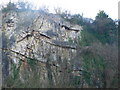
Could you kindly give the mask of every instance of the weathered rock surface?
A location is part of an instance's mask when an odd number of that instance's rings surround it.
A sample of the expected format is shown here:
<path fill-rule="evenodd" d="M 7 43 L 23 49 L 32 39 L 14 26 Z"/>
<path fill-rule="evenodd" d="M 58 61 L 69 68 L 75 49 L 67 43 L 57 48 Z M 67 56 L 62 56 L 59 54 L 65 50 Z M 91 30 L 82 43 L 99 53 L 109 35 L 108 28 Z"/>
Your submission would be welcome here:
<path fill-rule="evenodd" d="M 13 59 L 14 63 L 18 64 L 21 59 L 23 63 L 23 67 L 21 67 L 21 78 L 24 82 L 24 77 L 25 77 L 22 73 L 24 72 L 25 68 L 24 66 L 27 65 L 25 62 L 27 62 L 27 58 L 31 58 L 38 61 L 39 64 L 41 68 L 40 69 L 40 73 L 42 81 L 44 81 L 44 83 L 48 83 L 49 76 L 48 78 L 47 74 L 51 72 L 51 74 L 53 77 L 53 81 L 54 85 L 57 81 L 57 77 L 60 77 L 60 71 L 58 74 L 58 70 L 59 71 L 65 70 L 66 67 L 73 68 L 69 66 L 75 63 L 72 63 L 74 58 L 76 55 L 76 51 L 77 45 L 73 42 L 74 43 L 69 42 L 69 39 L 73 40 L 73 41 L 78 38 L 82 29 L 82 27 L 77 25 L 71 25 L 69 22 L 65 22 L 62 18 L 56 15 L 43 12 L 33 11 L 29 11 L 27 12 L 19 12 L 17 13 L 13 12 L 7 13 L 6 17 L 3 18 L 3 25 L 2 32 L 5 32 L 5 34 L 8 39 L 8 45 L 7 50 L 11 51 L 10 55 L 9 55 L 12 61 Z M 73 30 L 66 30 L 66 29 L 61 27 L 61 25 L 65 25 L 69 27 L 72 26 L 73 26 L 72 29 L 76 29 L 80 31 L 77 32 Z M 56 71 L 56 67 L 60 68 Z M 5 15 L 3 12 L 3 16 Z M 67 66 L 65 65 L 66 63 L 67 65 Z M 41 86 L 44 87 L 46 86 Z"/>

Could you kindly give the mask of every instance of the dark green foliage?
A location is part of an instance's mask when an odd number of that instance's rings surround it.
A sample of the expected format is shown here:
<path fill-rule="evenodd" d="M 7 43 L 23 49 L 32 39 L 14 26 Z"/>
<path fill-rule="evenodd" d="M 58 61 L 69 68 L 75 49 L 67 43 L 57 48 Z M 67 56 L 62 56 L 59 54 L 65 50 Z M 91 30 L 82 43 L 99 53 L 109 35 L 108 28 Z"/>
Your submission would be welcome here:
<path fill-rule="evenodd" d="M 104 59 L 97 55 L 94 55 L 90 52 L 86 52 L 85 54 L 84 52 L 83 59 L 84 57 L 83 64 L 83 72 L 82 70 L 83 76 L 86 82 L 89 86 L 90 87 L 100 87 L 98 88 L 102 87 L 104 87 L 102 86 L 106 83 L 104 83 L 104 79 L 105 79 L 103 75 L 104 75 L 104 70 L 107 64 L 106 64 Z"/>
<path fill-rule="evenodd" d="M 76 15 L 72 15 L 70 19 L 65 19 L 68 21 L 72 23 L 73 24 L 84 25 L 84 21 L 82 16 L 79 14 L 74 14 Z"/>
<path fill-rule="evenodd" d="M 97 15 L 95 21 L 93 22 L 93 26 L 94 34 L 96 37 L 97 38 L 103 43 L 107 43 L 111 44 L 115 42 L 116 42 L 117 36 L 117 26 L 116 26 L 114 21 L 110 18 L 108 16 L 104 11 L 100 11 Z"/>
<path fill-rule="evenodd" d="M 98 15 L 97 13 L 96 19 L 101 19 L 101 20 L 105 18 L 108 18 L 108 15 L 102 10 L 103 11 L 99 11 Z"/>
<path fill-rule="evenodd" d="M 82 36 L 81 40 L 77 40 L 80 42 L 78 42 L 80 46 L 89 46 L 93 43 L 98 41 L 97 38 L 94 37 L 92 33 L 87 32 L 87 30 L 83 30 L 81 33 L 81 38 Z"/>
<path fill-rule="evenodd" d="M 21 64 L 21 60 L 18 65 L 17 65 L 13 63 L 11 64 L 11 68 L 10 72 L 11 72 L 8 77 L 5 78 L 3 88 L 5 87 L 9 87 L 10 88 L 14 86 L 15 84 L 17 86 L 18 85 L 18 87 L 21 82 L 19 79 L 20 78 L 19 75 Z M 19 82 L 20 83 L 18 83 L 18 82 Z"/>
<path fill-rule="evenodd" d="M 30 66 L 35 66 L 37 64 L 37 60 L 35 59 L 29 58 L 28 57 L 27 62 Z"/>
<path fill-rule="evenodd" d="M 82 82 L 81 81 L 81 77 L 79 76 L 74 76 L 72 79 L 72 84 L 75 88 L 79 88 Z"/>
<path fill-rule="evenodd" d="M 110 18 L 109 17 L 104 11 L 99 11 L 99 12 L 96 17 L 95 20 L 89 19 L 91 18 L 84 18 L 82 15 L 78 14 L 73 15 L 65 13 L 60 14 L 61 17 L 64 18 L 64 19 L 72 24 L 77 24 L 83 26 L 83 30 L 87 30 L 85 32 L 87 31 L 89 33 L 99 40 L 101 42 L 104 44 L 109 43 L 107 44 L 112 44 L 117 42 L 117 26 L 114 21 Z"/>
<path fill-rule="evenodd" d="M 21 60 L 18 65 L 17 67 L 17 65 L 13 63 L 11 67 L 13 75 L 12 74 L 13 80 L 14 80 L 18 79 L 19 75 L 19 73 L 21 65 Z"/>
<path fill-rule="evenodd" d="M 28 68 L 31 68 L 31 72 L 29 69 L 25 68 L 24 68 L 23 72 L 24 70 L 23 74 L 22 79 L 24 79 L 24 81 L 21 81 L 20 75 L 21 77 L 20 73 L 20 69 L 23 62 L 21 61 L 20 60 L 18 64 L 16 64 L 12 63 L 11 66 L 11 72 L 7 78 L 6 78 L 4 83 L 3 88 L 6 87 L 13 88 L 11 87 L 18 88 L 36 88 L 41 87 L 39 80 L 40 76 L 41 75 L 36 74 L 38 73 L 37 69 L 38 71 L 37 66 L 36 59 L 32 59 L 31 61 L 31 58 L 28 58 L 28 62 L 27 62 L 30 67 Z"/>
<path fill-rule="evenodd" d="M 83 16 L 79 14 L 75 14 L 73 15 L 62 12 L 64 13 L 60 14 L 61 17 L 64 18 L 64 19 L 72 24 L 77 24 L 83 26 L 88 22 L 89 22 L 89 20 L 85 18 L 83 18 Z M 91 20 L 91 19 L 90 18 L 90 20 Z"/>
<path fill-rule="evenodd" d="M 117 42 L 117 26 L 114 21 L 110 18 L 109 17 L 104 11 L 100 11 L 97 15 L 94 21 L 90 19 L 87 19 L 83 17 L 80 15 L 68 15 L 72 17 L 70 18 L 63 18 L 73 24 L 83 25 L 83 31 L 81 33 L 81 40 L 79 37 L 78 41 L 78 44 L 81 46 L 92 46 L 94 42 L 95 43 L 102 43 L 100 47 L 103 47 L 103 45 L 107 43 L 108 44 L 110 45 L 118 43 Z M 107 63 L 109 62 L 105 59 L 111 56 L 109 54 L 108 56 L 106 52 L 106 57 L 104 54 L 104 58 L 100 53 L 103 53 L 101 52 L 94 54 L 91 52 L 85 52 L 80 56 L 83 57 L 83 62 L 82 66 L 83 68 L 82 75 L 85 81 L 85 82 L 88 86 L 89 87 L 108 87 L 107 81 L 106 77 L 112 77 L 112 75 L 108 76 L 106 74 L 106 69 L 109 69 L 111 73 L 112 70 L 116 70 L 116 68 L 111 64 L 113 63 Z M 108 81 L 113 84 L 110 85 L 114 85 L 111 87 L 116 87 L 117 85 L 118 77 L 119 76 L 115 75 L 116 77 L 113 78 L 112 81 Z M 105 48 L 104 49 L 104 51 L 107 51 L 109 49 Z M 77 83 L 77 79 L 76 82 L 73 84 Z M 82 81 L 79 85 L 82 83 L 83 83 Z M 94 48 L 96 48 L 95 46 Z"/>

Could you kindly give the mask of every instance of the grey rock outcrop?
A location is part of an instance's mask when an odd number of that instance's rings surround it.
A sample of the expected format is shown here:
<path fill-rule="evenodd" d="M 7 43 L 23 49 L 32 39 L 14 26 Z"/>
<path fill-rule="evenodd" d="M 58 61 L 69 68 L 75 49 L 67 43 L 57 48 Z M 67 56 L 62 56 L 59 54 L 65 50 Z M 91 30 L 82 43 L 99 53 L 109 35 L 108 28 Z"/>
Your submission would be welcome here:
<path fill-rule="evenodd" d="M 54 68 L 54 66 L 59 67 L 59 69 L 63 69 L 64 70 L 65 65 L 64 67 L 65 62 L 69 66 L 76 55 L 76 51 L 77 45 L 74 43 L 69 42 L 69 39 L 72 39 L 73 41 L 78 38 L 82 29 L 82 27 L 77 25 L 72 25 L 68 22 L 65 21 L 60 17 L 56 15 L 42 12 L 30 11 L 22 12 L 14 13 L 16 12 L 11 12 L 9 16 L 9 13 L 6 18 L 3 18 L 4 21 L 7 21 L 5 22 L 3 22 L 3 26 L 2 31 L 6 33 L 5 34 L 7 37 L 9 41 L 8 49 L 7 50 L 11 51 L 10 55 L 9 55 L 12 61 L 13 59 L 14 63 L 18 64 L 21 59 L 23 61 L 23 65 L 25 65 L 24 62 L 26 62 L 27 58 L 31 58 L 35 60 L 39 61 L 40 64 L 42 69 L 41 76 L 42 74 L 41 79 L 43 79 L 44 83 L 46 83 L 48 82 L 48 78 L 46 75 L 52 70 L 53 73 L 51 73 L 52 77 L 53 75 L 53 83 L 57 82 L 56 81 L 56 78 L 60 75 L 56 76 L 52 74 L 54 73 L 57 73 Z M 79 32 L 76 32 L 71 30 L 69 31 L 64 28 L 61 28 L 61 25 L 65 25 L 69 27 L 70 26 L 74 26 L 71 28 L 79 30 Z M 24 77 L 22 74 L 24 70 L 22 66 L 21 69 L 21 79 L 25 78 Z M 52 65 L 52 67 L 50 66 L 48 65 Z M 50 71 L 48 69 L 49 67 Z"/>

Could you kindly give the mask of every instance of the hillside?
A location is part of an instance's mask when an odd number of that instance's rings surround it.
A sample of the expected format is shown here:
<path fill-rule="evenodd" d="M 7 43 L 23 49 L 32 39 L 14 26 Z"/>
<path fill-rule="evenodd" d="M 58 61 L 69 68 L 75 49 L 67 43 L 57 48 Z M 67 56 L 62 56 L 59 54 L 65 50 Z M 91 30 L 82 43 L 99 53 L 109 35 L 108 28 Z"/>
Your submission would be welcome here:
<path fill-rule="evenodd" d="M 1 56 L 0 54 L 3 67 L 2 68 L 2 74 L 3 82 L 2 87 L 5 88 L 103 88 L 118 87 L 118 48 L 117 43 L 118 45 L 117 38 L 117 26 L 112 19 L 107 16 L 104 11 L 100 11 L 97 15 L 95 20 L 90 20 L 92 19 L 85 18 L 78 14 L 72 15 L 65 13 L 58 13 L 54 14 L 47 12 L 43 10 L 15 10 L 9 10 L 9 8 L 3 8 L 3 12 L 1 13 L 1 17 L 2 17 L 0 21 L 2 24 L 0 28 L 1 48 L 0 46 Z"/>
<path fill-rule="evenodd" d="M 33 12 L 27 11 L 27 12 L 23 12 L 17 13 L 13 12 L 7 13 L 3 13 L 3 23 L 2 35 L 4 35 L 3 38 L 5 37 L 7 41 L 3 42 L 4 45 L 4 43 L 6 44 L 5 46 L 3 45 L 3 50 L 9 54 L 2 59 L 6 59 L 8 56 L 8 58 L 13 61 L 6 61 L 3 63 L 7 64 L 11 62 L 12 64 L 16 64 L 17 66 L 15 67 L 19 67 L 19 63 L 21 67 L 19 68 L 20 70 L 19 72 L 22 82 L 25 82 L 24 79 L 26 76 L 23 75 L 26 70 L 29 71 L 28 75 L 32 72 L 36 72 L 31 68 L 34 67 L 34 63 L 36 67 L 37 64 L 39 68 L 36 70 L 39 71 L 40 69 L 40 77 L 38 78 L 42 79 L 41 82 L 45 82 L 42 87 L 43 87 L 47 86 L 44 84 L 52 81 L 50 80 L 49 82 L 49 77 L 45 75 L 47 75 L 51 74 L 51 77 L 57 79 L 52 79 L 54 80 L 54 84 L 58 81 L 57 78 L 55 77 L 62 77 L 58 75 L 54 75 L 53 73 L 60 74 L 60 72 L 66 70 L 63 68 L 68 68 L 63 64 L 67 64 L 68 67 L 69 65 L 72 71 L 73 68 L 71 64 L 74 63 L 73 59 L 74 59 L 76 55 L 76 51 L 77 45 L 73 42 L 74 43 L 69 42 L 70 37 L 73 41 L 79 36 L 82 29 L 82 27 L 77 25 L 75 25 L 73 26 L 68 22 L 65 21 L 61 18 L 59 16 L 43 12 L 37 12 L 31 11 Z M 61 27 L 61 25 L 65 25 L 68 27 L 72 26 L 72 28 L 71 30 L 68 30 L 63 27 Z M 13 73 L 13 72 L 8 70 L 8 73 Z M 74 29 L 78 30 L 79 31 L 75 31 Z M 8 65 L 11 67 L 12 67 L 12 65 Z M 6 74 L 7 74 L 7 72 L 3 73 Z M 6 16 L 5 18 L 4 16 L 5 14 Z M 30 72 L 29 70 L 30 68 Z M 44 76 L 44 80 L 43 78 Z"/>

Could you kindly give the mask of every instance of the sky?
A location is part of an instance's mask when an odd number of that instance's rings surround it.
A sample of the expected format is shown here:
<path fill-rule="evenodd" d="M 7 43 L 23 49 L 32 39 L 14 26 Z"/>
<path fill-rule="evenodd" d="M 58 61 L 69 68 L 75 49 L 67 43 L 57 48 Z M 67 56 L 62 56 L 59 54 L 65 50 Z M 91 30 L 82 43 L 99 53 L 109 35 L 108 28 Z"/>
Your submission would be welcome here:
<path fill-rule="evenodd" d="M 71 14 L 83 14 L 84 17 L 90 18 L 94 19 L 97 14 L 100 11 L 98 10 L 103 10 L 107 13 L 105 14 L 108 14 L 110 18 L 114 19 L 118 19 L 118 4 L 119 0 L 25 0 L 23 1 L 28 1 L 33 4 L 34 4 L 36 8 L 43 7 L 41 6 L 45 6 L 50 10 L 48 11 L 52 13 L 54 12 L 54 8 L 61 8 L 62 10 L 66 10 L 70 11 Z M 9 0 L 0 0 L 0 3 L 5 4 L 7 2 L 9 2 Z M 17 0 L 11 0 L 12 2 L 15 1 L 19 1 Z"/>

